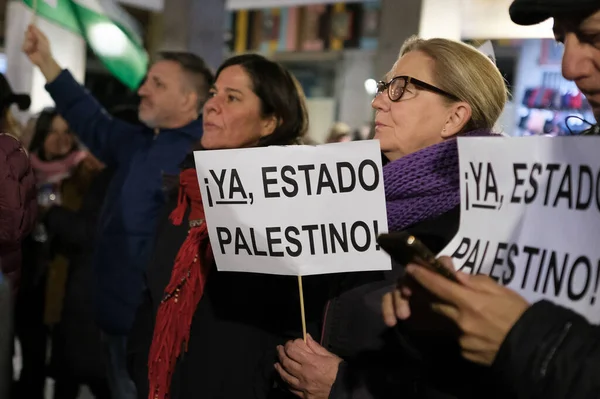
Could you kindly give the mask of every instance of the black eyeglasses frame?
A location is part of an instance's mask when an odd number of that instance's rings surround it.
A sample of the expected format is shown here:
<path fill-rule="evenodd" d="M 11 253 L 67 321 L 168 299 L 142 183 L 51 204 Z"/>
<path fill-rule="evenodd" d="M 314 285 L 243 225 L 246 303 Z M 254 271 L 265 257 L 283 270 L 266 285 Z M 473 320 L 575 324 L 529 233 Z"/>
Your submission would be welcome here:
<path fill-rule="evenodd" d="M 387 91 L 388 97 L 392 102 L 397 102 L 401 100 L 409 84 L 411 83 L 420 88 L 426 90 L 439 94 L 448 98 L 454 101 L 461 101 L 458 97 L 430 84 L 415 78 L 408 76 L 404 75 L 400 75 L 392 78 L 389 82 L 379 81 L 377 84 L 377 95 L 381 94 L 384 90 Z M 404 79 L 405 83 L 401 89 L 400 95 L 395 99 L 390 94 L 389 88 L 397 79 Z"/>

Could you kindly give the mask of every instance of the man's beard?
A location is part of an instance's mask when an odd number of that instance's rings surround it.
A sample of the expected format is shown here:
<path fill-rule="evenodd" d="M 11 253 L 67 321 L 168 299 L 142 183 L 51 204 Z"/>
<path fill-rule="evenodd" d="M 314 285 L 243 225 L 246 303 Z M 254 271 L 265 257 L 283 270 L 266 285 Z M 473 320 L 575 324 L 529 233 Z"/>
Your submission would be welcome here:
<path fill-rule="evenodd" d="M 143 124 L 152 129 L 158 128 L 157 123 L 155 118 L 144 118 L 141 112 L 138 112 L 138 118 Z"/>

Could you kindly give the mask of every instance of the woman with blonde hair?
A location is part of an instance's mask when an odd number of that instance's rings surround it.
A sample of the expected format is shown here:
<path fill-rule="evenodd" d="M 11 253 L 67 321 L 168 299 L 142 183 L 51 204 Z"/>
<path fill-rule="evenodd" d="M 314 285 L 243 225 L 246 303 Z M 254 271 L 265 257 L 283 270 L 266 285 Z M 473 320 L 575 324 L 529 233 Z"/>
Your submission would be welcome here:
<path fill-rule="evenodd" d="M 331 127 L 326 143 L 335 143 L 351 141 L 352 139 L 352 134 L 350 126 L 343 122 L 337 122 Z"/>
<path fill-rule="evenodd" d="M 460 204 L 459 169 L 457 137 L 490 137 L 507 99 L 504 79 L 492 61 L 474 48 L 465 44 L 445 39 L 424 40 L 413 37 L 405 42 L 395 63 L 386 77 L 378 86 L 378 92 L 372 103 L 375 112 L 375 138 L 379 140 L 385 160 L 383 171 L 389 231 L 408 231 L 422 240 L 432 251 L 440 251 L 452 238 L 458 229 Z M 381 298 L 404 272 L 404 265 L 394 265 L 391 272 L 354 273 L 336 276 L 338 282 L 331 287 L 332 294 L 325 310 L 320 340 L 309 338 L 305 344 L 302 340 L 291 341 L 278 348 L 279 362 L 275 367 L 296 396 L 316 398 L 447 398 L 488 397 L 478 390 L 477 384 L 486 381 L 477 374 L 478 370 L 462 361 L 448 326 L 439 323 L 432 312 L 421 320 L 412 320 L 392 329 L 385 326 L 381 313 Z"/>

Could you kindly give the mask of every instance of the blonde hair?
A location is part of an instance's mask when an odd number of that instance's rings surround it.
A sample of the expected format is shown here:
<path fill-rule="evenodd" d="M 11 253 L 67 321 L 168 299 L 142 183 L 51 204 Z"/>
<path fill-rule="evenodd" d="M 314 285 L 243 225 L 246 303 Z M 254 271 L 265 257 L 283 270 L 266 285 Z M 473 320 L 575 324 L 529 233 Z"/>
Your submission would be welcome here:
<path fill-rule="evenodd" d="M 329 143 L 337 142 L 342 138 L 346 136 L 351 136 L 351 129 L 349 125 L 343 122 L 335 122 L 330 129 L 327 141 Z"/>
<path fill-rule="evenodd" d="M 0 119 L 4 120 L 3 121 L 3 126 L 0 126 L 1 128 L 7 130 L 2 133 L 7 133 L 17 138 L 21 136 L 22 132 L 21 126 L 12 113 L 9 108 L 7 108 L 4 115 L 2 115 Z"/>
<path fill-rule="evenodd" d="M 433 72 L 436 86 L 470 105 L 472 110 L 471 120 L 464 127 L 463 132 L 479 129 L 492 129 L 499 118 L 507 101 L 508 96 L 504 78 L 494 63 L 486 56 L 473 47 L 463 43 L 441 38 L 423 39 L 413 36 L 405 41 L 400 51 L 399 58 L 410 52 L 419 51 L 434 60 L 434 68 Z"/>

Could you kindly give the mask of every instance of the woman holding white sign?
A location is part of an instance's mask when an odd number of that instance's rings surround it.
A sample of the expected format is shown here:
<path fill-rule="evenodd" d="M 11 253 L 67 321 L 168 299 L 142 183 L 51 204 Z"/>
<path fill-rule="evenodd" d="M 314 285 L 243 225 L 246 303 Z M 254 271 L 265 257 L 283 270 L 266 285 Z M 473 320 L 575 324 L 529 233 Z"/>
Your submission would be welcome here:
<path fill-rule="evenodd" d="M 430 293 L 430 306 L 453 322 L 462 332 L 459 342 L 463 356 L 471 361 L 489 366 L 508 397 L 536 399 L 600 398 L 600 383 L 598 377 L 598 368 L 600 364 L 600 326 L 589 321 L 597 314 L 592 306 L 596 300 L 595 296 L 581 298 L 591 306 L 582 315 L 576 311 L 577 301 L 559 301 L 550 294 L 541 296 L 532 304 L 523 296 L 525 285 L 519 292 L 500 284 L 487 275 L 471 275 L 460 272 L 456 274 L 459 284 L 440 277 L 416 265 L 408 265 L 407 272 Z M 512 21 L 521 25 L 533 25 L 554 17 L 554 34 L 557 41 L 563 43 L 562 74 L 566 79 L 573 80 L 592 106 L 596 120 L 600 122 L 600 3 L 596 0 L 514 0 L 510 8 Z M 386 321 L 390 325 L 413 316 L 419 311 L 413 308 L 415 297 L 397 291 L 387 294 L 382 303 Z M 565 234 L 556 237 L 568 247 L 583 239 L 596 236 L 578 222 L 564 217 L 565 222 L 556 224 L 556 229 L 565 229 L 566 225 L 575 224 L 581 235 Z M 600 125 L 593 126 L 581 135 L 599 135 Z M 597 145 L 597 138 L 580 138 L 593 148 Z M 449 269 L 454 267 L 452 258 L 442 258 Z M 584 292 L 595 283 L 591 279 L 586 281 Z M 592 225 L 597 222 L 593 212 L 588 214 Z M 564 143 L 564 152 L 568 153 L 568 145 Z M 516 267 L 525 265 L 517 262 Z M 589 269 L 596 270 L 595 264 Z M 566 141 L 579 139 L 575 137 Z"/>
<path fill-rule="evenodd" d="M 130 337 L 128 355 L 130 371 L 137 386 L 139 399 L 236 398 L 266 398 L 271 392 L 277 375 L 273 367 L 276 357 L 275 346 L 289 337 L 301 335 L 297 311 L 299 307 L 296 280 L 281 276 L 217 272 L 207 232 L 193 155 L 189 155 L 175 184 L 175 189 L 159 227 L 153 258 L 147 270 L 147 289 Z M 281 66 L 258 55 L 243 55 L 228 59 L 219 69 L 203 111 L 204 134 L 198 146 L 206 150 L 297 144 L 308 128 L 303 94 L 290 73 Z"/>
<path fill-rule="evenodd" d="M 395 64 L 384 82 L 380 82 L 373 107 L 376 111 L 376 139 L 380 140 L 382 152 L 389 161 L 383 168 L 389 230 L 394 231 L 407 230 L 421 239 L 433 250 L 441 250 L 458 230 L 460 198 L 458 154 L 456 136 L 489 136 L 507 100 L 506 88 L 502 76 L 493 62 L 474 48 L 461 43 L 443 39 L 423 40 L 412 38 L 405 43 Z M 381 317 L 380 300 L 401 274 L 403 268 L 396 266 L 392 272 L 355 273 L 341 276 L 326 312 L 321 345 L 312 339 L 291 341 L 279 349 L 280 361 L 276 368 L 294 393 L 304 398 L 369 398 L 412 397 L 443 398 L 486 397 L 475 389 L 474 372 L 452 349 L 453 337 L 438 328 L 432 313 L 421 320 L 401 325 L 395 331 L 386 327 Z M 469 384 L 465 383 L 464 375 L 469 375 Z"/>

